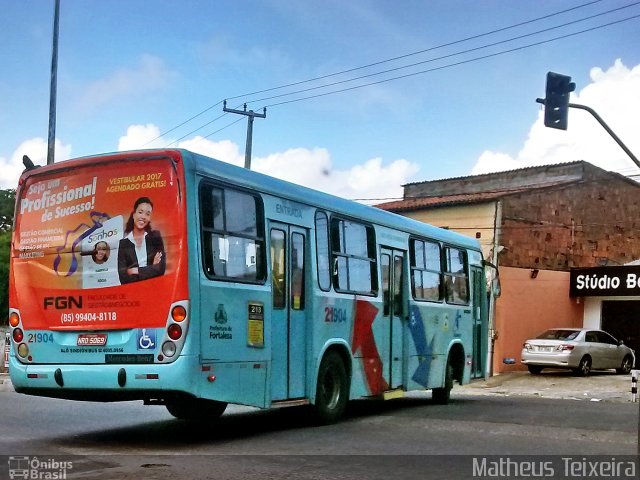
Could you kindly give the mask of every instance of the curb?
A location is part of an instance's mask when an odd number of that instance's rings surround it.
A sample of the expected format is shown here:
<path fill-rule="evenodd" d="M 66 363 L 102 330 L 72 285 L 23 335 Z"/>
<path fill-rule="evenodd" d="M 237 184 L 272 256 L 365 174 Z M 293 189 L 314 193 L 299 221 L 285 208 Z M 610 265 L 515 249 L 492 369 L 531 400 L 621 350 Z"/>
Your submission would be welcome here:
<path fill-rule="evenodd" d="M 12 383 L 8 373 L 0 373 L 0 392 L 12 392 L 14 391 Z"/>

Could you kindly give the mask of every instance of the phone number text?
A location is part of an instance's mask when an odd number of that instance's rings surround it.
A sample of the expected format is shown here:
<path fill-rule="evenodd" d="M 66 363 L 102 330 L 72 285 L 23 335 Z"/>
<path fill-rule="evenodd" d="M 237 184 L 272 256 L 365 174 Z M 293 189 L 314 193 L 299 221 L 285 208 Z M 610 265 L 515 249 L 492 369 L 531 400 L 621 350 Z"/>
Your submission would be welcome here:
<path fill-rule="evenodd" d="M 80 313 L 61 313 L 61 323 L 65 324 L 68 323 L 95 322 L 117 321 L 117 312 L 112 311 L 110 312 L 102 312 Z"/>

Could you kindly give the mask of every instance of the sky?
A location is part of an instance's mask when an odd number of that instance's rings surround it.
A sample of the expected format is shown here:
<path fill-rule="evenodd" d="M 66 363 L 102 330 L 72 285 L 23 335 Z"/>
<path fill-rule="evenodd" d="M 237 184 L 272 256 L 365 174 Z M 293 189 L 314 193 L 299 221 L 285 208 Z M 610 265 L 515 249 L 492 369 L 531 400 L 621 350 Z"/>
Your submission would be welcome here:
<path fill-rule="evenodd" d="M 255 118 L 253 126 L 252 169 L 348 198 L 374 203 L 402 197 L 402 184 L 580 160 L 639 179 L 640 170 L 588 112 L 570 108 L 567 132 L 543 126 L 543 107 L 534 100 L 545 95 L 546 72 L 552 71 L 571 76 L 576 85 L 570 101 L 592 107 L 636 156 L 640 156 L 640 2 L 629 0 L 190 0 L 176 1 L 110 0 L 60 0 L 56 117 L 56 162 L 94 154 L 136 149 L 180 147 L 243 166 L 248 117 L 223 111 L 223 99 L 229 108 L 266 112 L 266 118 Z M 54 0 L 1 0 L 0 27 L 0 188 L 16 188 L 25 153 L 37 164 L 46 164 Z"/>

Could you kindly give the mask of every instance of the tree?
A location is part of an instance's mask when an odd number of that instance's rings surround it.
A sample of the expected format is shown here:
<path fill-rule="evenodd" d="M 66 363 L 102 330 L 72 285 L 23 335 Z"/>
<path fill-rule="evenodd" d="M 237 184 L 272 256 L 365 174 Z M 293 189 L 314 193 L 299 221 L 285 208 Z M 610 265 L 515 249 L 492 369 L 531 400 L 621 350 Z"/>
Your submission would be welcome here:
<path fill-rule="evenodd" d="M 15 203 L 16 189 L 9 189 L 1 190 L 0 188 L 0 232 L 10 231 L 12 227 Z"/>
<path fill-rule="evenodd" d="M 13 188 L 12 189 L 0 190 L 0 324 L 6 324 L 8 317 L 8 297 L 9 275 L 9 265 L 11 238 L 16 192 Z"/>
<path fill-rule="evenodd" d="M 11 237 L 11 231 L 0 232 L 0 325 L 6 325 L 8 318 L 8 307 L 9 269 L 9 261 Z"/>

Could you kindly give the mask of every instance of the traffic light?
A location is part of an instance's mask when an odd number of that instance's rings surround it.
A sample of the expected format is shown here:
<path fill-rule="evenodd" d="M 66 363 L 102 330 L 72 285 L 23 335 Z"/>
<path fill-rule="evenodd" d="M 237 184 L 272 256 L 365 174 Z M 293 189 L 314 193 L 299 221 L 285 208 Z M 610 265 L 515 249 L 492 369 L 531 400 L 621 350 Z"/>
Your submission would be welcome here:
<path fill-rule="evenodd" d="M 546 97 L 544 103 L 545 107 L 544 124 L 547 127 L 565 130 L 567 129 L 568 106 L 570 92 L 575 91 L 575 83 L 570 82 L 572 77 L 548 71 L 546 83 Z"/>

